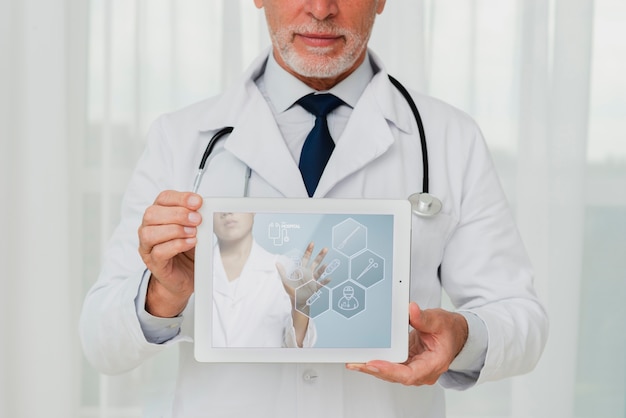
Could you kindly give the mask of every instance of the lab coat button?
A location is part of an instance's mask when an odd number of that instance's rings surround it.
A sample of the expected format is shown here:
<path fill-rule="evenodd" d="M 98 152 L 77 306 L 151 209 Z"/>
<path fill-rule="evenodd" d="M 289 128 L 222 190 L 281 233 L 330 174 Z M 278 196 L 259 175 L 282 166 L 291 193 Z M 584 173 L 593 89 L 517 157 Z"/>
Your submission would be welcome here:
<path fill-rule="evenodd" d="M 303 374 L 302 376 L 304 381 L 308 383 L 315 383 L 315 382 L 317 378 L 318 377 L 316 372 L 313 370 L 306 370 Z"/>

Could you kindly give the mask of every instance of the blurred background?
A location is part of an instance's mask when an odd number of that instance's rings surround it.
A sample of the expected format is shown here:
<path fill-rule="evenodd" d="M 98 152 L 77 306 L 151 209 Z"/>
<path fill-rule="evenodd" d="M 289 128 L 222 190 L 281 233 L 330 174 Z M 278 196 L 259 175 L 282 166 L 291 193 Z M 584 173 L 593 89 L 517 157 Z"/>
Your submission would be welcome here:
<path fill-rule="evenodd" d="M 4 319 L 0 341 L 0 417 L 141 417 L 170 398 L 176 369 L 176 348 L 156 358 L 130 373 L 113 377 L 100 376 L 83 360 L 76 325 L 83 297 L 98 275 L 101 252 L 119 218 L 120 199 L 132 169 L 143 147 L 148 125 L 159 115 L 220 92 L 269 44 L 263 14 L 248 0 L 0 0 L 0 268 L 0 317 Z M 388 0 L 385 12 L 379 17 L 370 45 L 386 63 L 388 71 L 410 87 L 445 100 L 474 116 L 483 130 L 537 273 L 536 286 L 551 316 L 551 337 L 538 368 L 526 376 L 482 385 L 466 392 L 447 392 L 449 417 L 626 418 L 626 130 L 626 1 L 617 0 Z"/>

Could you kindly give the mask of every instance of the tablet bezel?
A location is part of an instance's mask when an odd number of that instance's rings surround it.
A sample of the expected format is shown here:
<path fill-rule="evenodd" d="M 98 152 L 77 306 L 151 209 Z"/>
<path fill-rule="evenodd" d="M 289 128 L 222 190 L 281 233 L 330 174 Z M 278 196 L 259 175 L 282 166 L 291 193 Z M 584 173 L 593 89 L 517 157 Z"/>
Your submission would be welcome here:
<path fill-rule="evenodd" d="M 317 199 L 295 198 L 205 198 L 200 210 L 203 220 L 197 230 L 196 254 L 204 254 L 204 257 L 195 257 L 194 336 L 194 355 L 198 362 L 244 362 L 313 363 L 317 362 L 330 363 L 363 363 L 374 359 L 395 362 L 405 362 L 408 354 L 408 313 L 410 278 L 411 207 L 407 200 L 376 199 Z M 213 268 L 213 212 L 236 212 L 314 214 L 335 214 L 358 215 L 381 214 L 393 216 L 393 247 L 391 289 L 391 321 L 390 348 L 262 348 L 234 347 L 218 348 L 212 346 Z"/>

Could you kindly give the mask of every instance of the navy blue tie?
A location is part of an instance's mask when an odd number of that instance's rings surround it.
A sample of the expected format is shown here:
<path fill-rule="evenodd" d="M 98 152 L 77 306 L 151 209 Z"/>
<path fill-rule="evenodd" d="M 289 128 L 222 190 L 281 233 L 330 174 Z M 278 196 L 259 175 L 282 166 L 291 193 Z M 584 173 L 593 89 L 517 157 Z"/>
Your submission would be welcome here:
<path fill-rule="evenodd" d="M 332 111 L 343 103 L 341 99 L 331 94 L 310 94 L 299 99 L 297 103 L 312 114 L 316 116 L 315 125 L 308 135 L 304 143 L 300 157 L 299 166 L 309 197 L 312 197 L 318 184 L 323 171 L 334 149 L 334 142 L 331 137 L 328 127 L 326 116 Z"/>

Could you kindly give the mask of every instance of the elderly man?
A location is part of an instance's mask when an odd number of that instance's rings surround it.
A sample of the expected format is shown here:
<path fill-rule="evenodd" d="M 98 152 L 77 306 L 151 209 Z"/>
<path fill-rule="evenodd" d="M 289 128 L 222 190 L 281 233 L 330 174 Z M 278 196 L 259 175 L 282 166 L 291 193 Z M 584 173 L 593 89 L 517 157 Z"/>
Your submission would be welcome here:
<path fill-rule="evenodd" d="M 547 336 L 547 317 L 533 290 L 531 269 L 478 127 L 466 114 L 431 98 L 412 92 L 424 122 L 430 165 L 430 189 L 444 204 L 439 215 L 426 219 L 414 216 L 411 259 L 410 354 L 404 365 L 377 361 L 360 364 L 200 364 L 194 360 L 191 342 L 194 280 L 194 252 L 202 196 L 241 195 L 236 179 L 245 180 L 247 196 L 297 197 L 404 198 L 421 191 L 424 172 L 419 132 L 408 104 L 389 79 L 380 60 L 366 47 L 377 14 L 384 12 L 385 0 L 255 0 L 255 5 L 265 11 L 273 48 L 258 58 L 240 80 L 221 95 L 160 118 L 151 128 L 147 148 L 137 167 L 124 198 L 122 220 L 111 241 L 99 279 L 86 297 L 81 320 L 82 340 L 87 357 L 102 373 L 123 373 L 173 344 L 180 344 L 179 376 L 171 414 L 178 417 L 341 417 L 346 418 L 443 417 L 445 412 L 443 388 L 465 389 L 482 382 L 527 372 L 537 363 Z M 235 129 L 222 143 L 228 164 L 222 164 L 223 172 L 209 171 L 198 194 L 188 192 L 198 159 L 211 136 L 225 125 Z M 439 308 L 443 288 L 458 310 L 452 313 Z"/>

